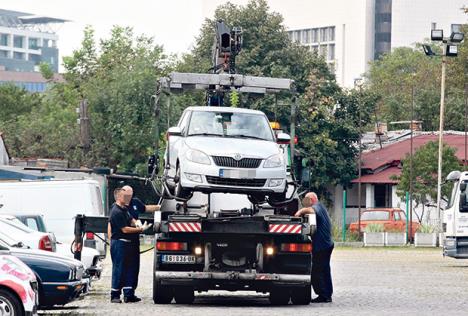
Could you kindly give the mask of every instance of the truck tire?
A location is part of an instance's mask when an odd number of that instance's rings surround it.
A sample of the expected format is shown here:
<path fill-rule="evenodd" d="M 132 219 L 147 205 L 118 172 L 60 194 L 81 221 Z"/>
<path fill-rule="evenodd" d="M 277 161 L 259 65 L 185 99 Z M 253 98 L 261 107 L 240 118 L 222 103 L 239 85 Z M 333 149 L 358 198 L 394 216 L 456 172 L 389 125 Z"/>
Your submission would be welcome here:
<path fill-rule="evenodd" d="M 174 295 L 173 294 L 173 289 L 170 287 L 161 285 L 159 280 L 156 278 L 155 273 L 156 272 L 158 268 L 157 261 L 157 252 L 156 247 L 154 251 L 153 270 L 153 291 L 152 296 L 153 294 L 153 300 L 154 304 L 170 304 L 172 301 Z"/>
<path fill-rule="evenodd" d="M 280 306 L 281 305 L 286 305 L 289 303 L 290 297 L 290 292 L 288 289 L 282 288 L 275 288 L 270 291 L 269 300 L 272 305 Z"/>
<path fill-rule="evenodd" d="M 11 292 L 5 289 L 0 289 L 0 314 L 3 315 L 20 316 L 24 315 L 23 307 L 21 301 Z"/>
<path fill-rule="evenodd" d="M 194 300 L 194 292 L 193 288 L 187 286 L 183 286 L 181 287 L 175 287 L 174 290 L 174 294 L 175 300 L 177 304 L 192 304 Z"/>
<path fill-rule="evenodd" d="M 297 287 L 292 289 L 291 292 L 291 300 L 294 305 L 306 305 L 310 304 L 311 300 L 311 287 L 309 284 L 308 286 L 302 287 Z"/>

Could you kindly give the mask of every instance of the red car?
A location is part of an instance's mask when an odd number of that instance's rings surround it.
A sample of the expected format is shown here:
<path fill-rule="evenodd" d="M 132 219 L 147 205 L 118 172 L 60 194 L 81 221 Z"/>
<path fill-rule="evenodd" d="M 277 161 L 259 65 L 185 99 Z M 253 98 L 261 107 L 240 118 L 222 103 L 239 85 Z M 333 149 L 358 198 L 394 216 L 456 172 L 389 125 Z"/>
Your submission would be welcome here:
<path fill-rule="evenodd" d="M 397 231 L 406 232 L 406 215 L 401 209 L 397 208 L 376 208 L 374 209 L 367 209 L 361 212 L 361 232 L 365 231 L 365 227 L 369 224 L 382 224 L 384 228 L 384 231 Z M 413 221 L 412 224 L 410 236 L 413 238 L 415 233 L 419 227 L 420 223 Z M 358 232 L 358 221 L 349 224 L 349 230 L 352 232 Z"/>

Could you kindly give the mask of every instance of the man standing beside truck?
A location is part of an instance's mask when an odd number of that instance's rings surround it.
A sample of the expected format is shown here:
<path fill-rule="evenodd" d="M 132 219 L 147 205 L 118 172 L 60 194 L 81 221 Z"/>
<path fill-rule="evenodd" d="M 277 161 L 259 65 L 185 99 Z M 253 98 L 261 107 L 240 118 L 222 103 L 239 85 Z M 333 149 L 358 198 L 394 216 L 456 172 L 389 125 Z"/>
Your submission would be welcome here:
<path fill-rule="evenodd" d="M 313 303 L 327 303 L 332 302 L 333 287 L 332 282 L 330 266 L 330 260 L 334 245 L 331 234 L 331 221 L 326 209 L 318 200 L 317 195 L 313 192 L 308 192 L 303 199 L 303 208 L 296 212 L 295 216 L 303 216 L 307 214 L 316 214 L 317 227 L 312 242 L 312 266 L 311 279 L 313 288 L 318 297 L 310 301 Z"/>
<path fill-rule="evenodd" d="M 111 303 L 121 303 L 120 296 L 123 289 L 124 301 L 128 303 L 141 301 L 141 299 L 135 296 L 135 286 L 134 274 L 131 269 L 134 264 L 134 258 L 131 254 L 132 240 L 150 226 L 145 224 L 141 227 L 134 227 L 135 221 L 128 212 L 126 207 L 130 202 L 131 196 L 126 193 L 121 187 L 114 191 L 115 202 L 110 212 L 109 222 L 110 230 L 112 269 Z"/>

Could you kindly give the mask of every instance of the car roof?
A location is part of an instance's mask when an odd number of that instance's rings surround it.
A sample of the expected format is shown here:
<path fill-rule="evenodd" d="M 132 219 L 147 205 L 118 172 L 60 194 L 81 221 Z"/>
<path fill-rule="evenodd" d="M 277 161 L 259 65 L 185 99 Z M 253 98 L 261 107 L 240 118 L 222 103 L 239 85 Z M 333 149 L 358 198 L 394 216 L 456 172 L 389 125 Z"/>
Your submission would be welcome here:
<path fill-rule="evenodd" d="M 262 111 L 243 108 L 228 107 L 208 106 L 191 106 L 186 108 L 186 111 L 190 110 L 195 111 L 219 112 L 221 112 L 243 113 L 254 114 L 265 115 Z"/>
<path fill-rule="evenodd" d="M 371 211 L 375 211 L 390 212 L 399 211 L 403 212 L 404 211 L 398 208 L 369 208 L 365 210 L 362 212 Z"/>

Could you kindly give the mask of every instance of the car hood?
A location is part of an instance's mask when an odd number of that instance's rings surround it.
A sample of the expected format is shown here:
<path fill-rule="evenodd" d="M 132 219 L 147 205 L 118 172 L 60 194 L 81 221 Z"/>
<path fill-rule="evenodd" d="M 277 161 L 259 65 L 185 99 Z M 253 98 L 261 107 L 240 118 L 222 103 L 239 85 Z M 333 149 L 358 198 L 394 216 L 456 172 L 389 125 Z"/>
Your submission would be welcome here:
<path fill-rule="evenodd" d="M 32 249 L 25 249 L 12 247 L 11 246 L 10 251 L 12 255 L 21 255 L 25 256 L 43 258 L 64 263 L 69 265 L 73 265 L 77 267 L 83 266 L 83 265 L 80 261 L 52 252 L 40 250 Z"/>
<path fill-rule="evenodd" d="M 220 137 L 198 136 L 190 136 L 185 138 L 186 145 L 190 148 L 199 150 L 211 156 L 232 156 L 235 154 L 240 154 L 245 157 L 266 159 L 272 155 L 280 153 L 279 146 L 274 142 L 254 139 L 242 138 Z"/>

